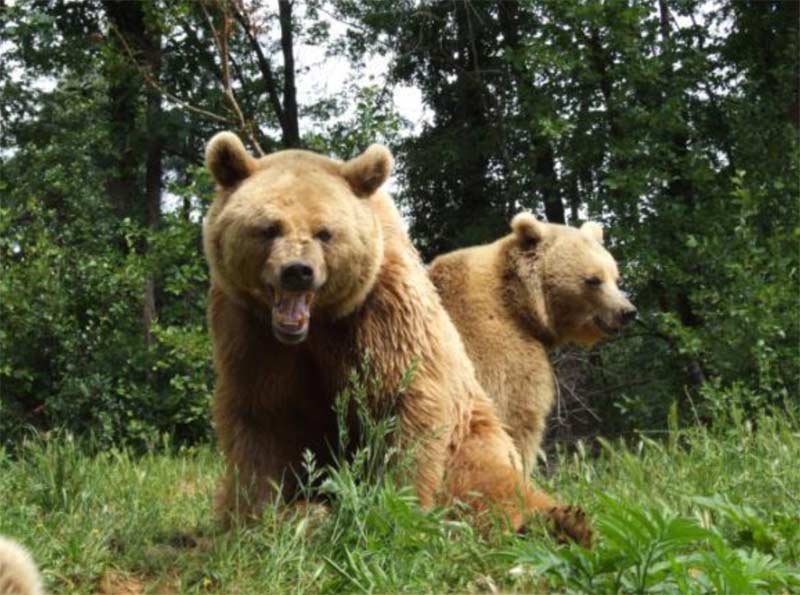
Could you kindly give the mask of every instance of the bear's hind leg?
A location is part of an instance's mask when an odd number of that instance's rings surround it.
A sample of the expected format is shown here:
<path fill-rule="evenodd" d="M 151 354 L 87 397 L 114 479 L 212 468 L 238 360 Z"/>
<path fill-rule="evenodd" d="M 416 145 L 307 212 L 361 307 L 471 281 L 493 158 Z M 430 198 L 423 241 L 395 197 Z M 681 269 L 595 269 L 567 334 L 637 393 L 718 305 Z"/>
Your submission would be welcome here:
<path fill-rule="evenodd" d="M 447 467 L 447 489 L 450 497 L 466 503 L 478 511 L 494 509 L 504 514 L 515 530 L 520 528 L 525 521 L 526 512 L 545 512 L 556 506 L 556 502 L 546 494 L 533 490 L 525 480 L 521 472 L 519 456 L 511 439 L 493 416 L 473 412 L 467 434 L 452 456 Z"/>
<path fill-rule="evenodd" d="M 447 470 L 447 487 L 450 497 L 466 503 L 479 512 L 489 509 L 502 513 L 514 530 L 521 530 L 533 514 L 542 514 L 553 522 L 556 535 L 565 536 L 587 546 L 591 543 L 591 532 L 583 512 L 577 507 L 563 506 L 548 494 L 534 489 L 530 481 L 523 476 L 518 454 L 509 435 L 503 429 L 489 406 L 478 403 L 472 412 L 466 435 L 451 458 Z"/>

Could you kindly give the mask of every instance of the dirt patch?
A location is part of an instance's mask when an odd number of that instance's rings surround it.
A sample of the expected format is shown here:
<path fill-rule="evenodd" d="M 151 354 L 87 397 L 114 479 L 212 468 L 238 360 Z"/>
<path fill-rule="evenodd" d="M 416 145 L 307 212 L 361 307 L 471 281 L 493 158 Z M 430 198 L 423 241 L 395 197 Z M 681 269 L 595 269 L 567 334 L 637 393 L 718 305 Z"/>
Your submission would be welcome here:
<path fill-rule="evenodd" d="M 115 571 L 108 571 L 102 577 L 99 582 L 97 595 L 142 595 L 145 591 L 145 582 L 139 578 Z"/>
<path fill-rule="evenodd" d="M 181 593 L 180 579 L 174 572 L 159 579 L 142 577 L 113 570 L 106 572 L 100 580 L 96 595 L 142 595 L 148 592 L 169 595 Z"/>

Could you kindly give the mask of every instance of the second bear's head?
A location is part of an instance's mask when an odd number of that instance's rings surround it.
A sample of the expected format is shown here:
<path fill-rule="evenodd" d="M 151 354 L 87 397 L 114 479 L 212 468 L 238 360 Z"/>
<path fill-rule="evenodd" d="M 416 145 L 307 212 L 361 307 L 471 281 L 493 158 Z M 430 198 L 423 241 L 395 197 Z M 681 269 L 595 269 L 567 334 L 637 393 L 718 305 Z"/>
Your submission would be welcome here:
<path fill-rule="evenodd" d="M 204 246 L 214 282 L 234 299 L 270 310 L 273 335 L 284 344 L 301 343 L 308 334 L 312 315 L 336 319 L 349 314 L 363 301 L 375 282 L 383 257 L 382 228 L 372 198 L 391 173 L 393 162 L 390 152 L 384 146 L 372 145 L 361 155 L 345 163 L 303 150 L 285 150 L 257 159 L 251 156 L 235 134 L 223 131 L 211 139 L 206 148 L 206 164 L 217 184 L 217 195 L 204 222 Z"/>
<path fill-rule="evenodd" d="M 536 324 L 545 329 L 555 343 L 573 342 L 578 344 L 589 345 L 617 332 L 636 317 L 637 310 L 619 287 L 620 277 L 616 261 L 603 245 L 603 229 L 598 223 L 588 222 L 579 228 L 540 222 L 531 213 L 523 212 L 515 216 L 512 222 L 511 251 L 515 277 L 520 280 L 524 289 L 519 306 L 530 315 L 537 317 Z"/>

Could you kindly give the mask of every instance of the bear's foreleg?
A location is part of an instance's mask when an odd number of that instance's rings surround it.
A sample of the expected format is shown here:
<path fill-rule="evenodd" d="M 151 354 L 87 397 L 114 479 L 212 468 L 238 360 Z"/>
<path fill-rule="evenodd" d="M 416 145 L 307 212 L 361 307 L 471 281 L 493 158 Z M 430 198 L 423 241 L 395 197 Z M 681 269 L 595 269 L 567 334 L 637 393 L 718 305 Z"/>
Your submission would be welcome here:
<path fill-rule="evenodd" d="M 442 409 L 442 401 L 426 398 L 427 393 L 411 390 L 399 412 L 401 439 L 407 448 L 412 449 L 412 463 L 409 470 L 420 504 L 424 509 L 434 505 L 441 494 L 445 470 L 445 466 L 452 427 L 442 420 L 449 419 Z"/>
<path fill-rule="evenodd" d="M 272 416 L 267 420 L 254 420 L 235 413 L 222 413 L 218 407 L 215 416 L 219 441 L 227 463 L 226 472 L 217 495 L 216 508 L 225 525 L 229 525 L 238 518 L 252 517 L 260 514 L 265 504 L 277 497 L 292 498 L 298 485 L 295 473 L 299 470 L 303 447 L 297 443 L 296 433 L 292 434 L 286 428 L 293 428 L 288 421 Z"/>

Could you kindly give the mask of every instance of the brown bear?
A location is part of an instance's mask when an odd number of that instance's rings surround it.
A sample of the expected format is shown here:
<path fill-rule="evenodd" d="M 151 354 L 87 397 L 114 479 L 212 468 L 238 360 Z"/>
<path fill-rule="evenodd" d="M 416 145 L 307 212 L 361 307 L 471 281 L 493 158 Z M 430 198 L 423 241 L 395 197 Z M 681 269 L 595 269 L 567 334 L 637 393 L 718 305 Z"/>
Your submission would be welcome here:
<path fill-rule="evenodd" d="M 204 245 L 211 276 L 209 315 L 217 377 L 213 405 L 214 426 L 229 468 L 218 498 L 218 508 L 225 518 L 257 513 L 266 500 L 276 496 L 293 497 L 302 474 L 301 454 L 308 449 L 325 463 L 338 439 L 334 401 L 365 354 L 370 353 L 371 370 L 381 381 L 369 398 L 376 412 L 383 411 L 396 399 L 392 412 L 398 416 L 400 444 L 416 443 L 413 481 L 422 506 L 458 499 L 480 510 L 497 509 L 517 529 L 535 512 L 546 512 L 565 533 L 586 543 L 590 534 L 581 510 L 561 506 L 523 479 L 519 454 L 478 381 L 459 336 L 442 306 L 391 198 L 379 189 L 390 173 L 394 160 L 387 149 L 376 144 L 346 163 L 303 150 L 285 150 L 255 160 L 234 133 L 223 132 L 210 139 L 205 161 L 217 184 L 217 195 L 204 221 Z M 409 384 L 400 390 L 403 377 L 414 364 L 416 370 Z"/>
<path fill-rule="evenodd" d="M 0 535 L 0 595 L 41 595 L 43 592 L 40 574 L 29 552 L 17 542 Z"/>
<path fill-rule="evenodd" d="M 566 342 L 590 346 L 602 338 L 613 334 L 636 316 L 636 309 L 619 288 L 619 275 L 616 261 L 604 247 L 602 226 L 588 221 L 580 229 L 537 221 L 532 214 L 524 212 L 513 218 L 512 233 L 490 244 L 458 250 L 438 257 L 430 265 L 430 275 L 452 320 L 459 331 L 481 384 L 496 404 L 498 412 L 521 454 L 526 475 L 532 469 L 544 434 L 546 420 L 554 400 L 555 389 L 553 373 L 547 351 Z"/>

